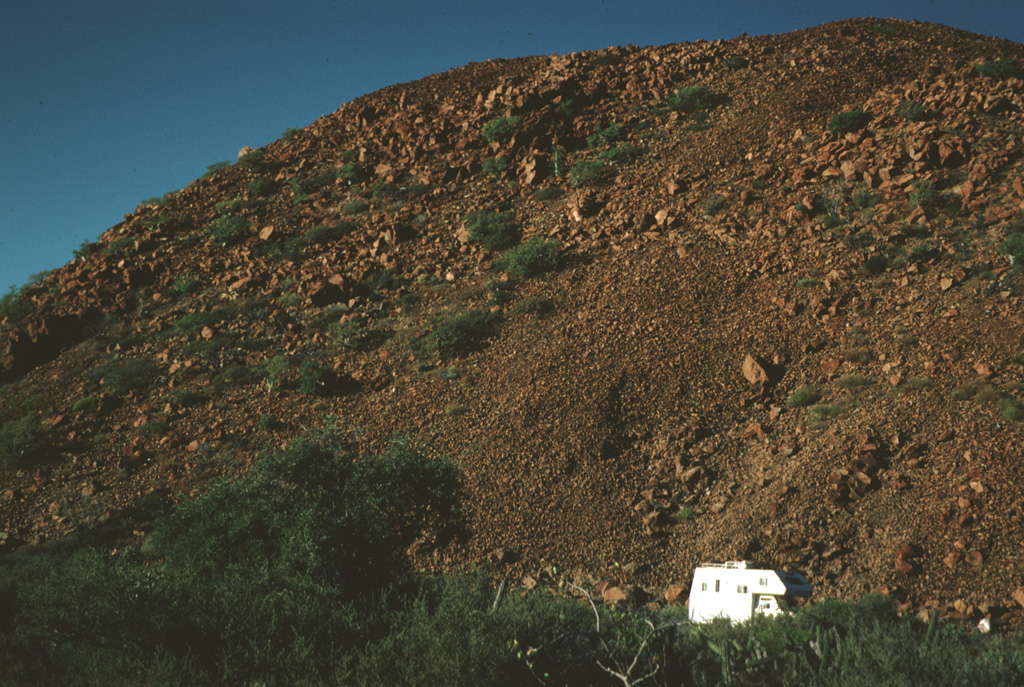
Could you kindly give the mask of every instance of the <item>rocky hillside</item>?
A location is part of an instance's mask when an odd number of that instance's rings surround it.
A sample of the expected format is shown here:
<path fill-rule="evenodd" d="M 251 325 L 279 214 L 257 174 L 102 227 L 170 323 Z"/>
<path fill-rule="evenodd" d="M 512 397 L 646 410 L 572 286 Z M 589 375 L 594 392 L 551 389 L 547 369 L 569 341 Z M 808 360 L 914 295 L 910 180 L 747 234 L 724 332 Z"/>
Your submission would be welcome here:
<path fill-rule="evenodd" d="M 908 610 L 937 605 L 951 615 L 1018 622 L 1024 601 L 1024 314 L 1023 51 L 1020 45 L 933 25 L 864 19 L 782 35 L 486 62 L 382 89 L 211 172 L 182 190 L 140 205 L 69 264 L 4 300 L 0 350 L 0 551 L 86 532 L 118 548 L 143 537 L 157 512 L 203 491 L 216 477 L 241 475 L 256 455 L 313 428 L 334 428 L 370 452 L 400 433 L 457 459 L 464 471 L 465 538 L 444 546 L 428 541 L 410 551 L 423 569 L 455 570 L 486 561 L 493 573 L 529 587 L 552 574 L 591 584 L 610 597 L 687 583 L 692 567 L 706 560 L 745 558 L 807 572 L 819 597 L 854 597 L 875 588 L 896 595 Z"/>

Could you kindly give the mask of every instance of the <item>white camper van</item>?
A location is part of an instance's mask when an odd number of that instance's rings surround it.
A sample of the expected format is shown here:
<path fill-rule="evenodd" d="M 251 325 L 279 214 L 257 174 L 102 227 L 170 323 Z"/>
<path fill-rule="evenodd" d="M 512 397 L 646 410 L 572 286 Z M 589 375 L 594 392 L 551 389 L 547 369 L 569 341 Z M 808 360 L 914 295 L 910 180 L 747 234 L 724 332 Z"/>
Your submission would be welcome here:
<path fill-rule="evenodd" d="M 809 597 L 812 593 L 811 586 L 803 575 L 775 570 L 754 568 L 748 561 L 733 561 L 720 564 L 704 564 L 695 570 L 689 598 L 689 618 L 695 622 L 706 622 L 718 617 L 724 617 L 736 622 L 748 621 L 755 613 L 774 615 L 782 612 L 786 597 Z"/>

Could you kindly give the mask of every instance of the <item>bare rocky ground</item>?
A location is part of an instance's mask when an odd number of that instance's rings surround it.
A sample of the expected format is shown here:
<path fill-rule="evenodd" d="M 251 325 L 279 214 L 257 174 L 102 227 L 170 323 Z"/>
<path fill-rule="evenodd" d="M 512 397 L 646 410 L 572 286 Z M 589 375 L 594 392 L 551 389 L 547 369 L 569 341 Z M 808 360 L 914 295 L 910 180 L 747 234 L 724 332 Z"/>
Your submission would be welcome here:
<path fill-rule="evenodd" d="M 876 589 L 895 595 L 909 612 L 936 606 L 951 616 L 1019 624 L 1024 604 L 1024 424 L 1024 275 L 1007 254 L 1007 239 L 1024 229 L 1021 139 L 1024 134 L 1024 80 L 982 76 L 976 68 L 993 59 L 1024 64 L 1021 45 L 932 25 L 867 19 L 837 23 L 784 35 L 485 62 L 372 93 L 156 202 L 143 203 L 70 263 L 24 293 L 25 317 L 7 317 L 0 333 L 0 418 L 40 417 L 42 431 L 0 476 L 0 551 L 81 533 L 101 533 L 110 548 L 128 546 L 152 525 L 150 508 L 199 494 L 217 477 L 240 475 L 255 456 L 311 428 L 334 427 L 371 452 L 401 433 L 456 459 L 465 471 L 466 537 L 442 548 L 427 541 L 410 553 L 423 569 L 453 571 L 479 564 L 528 588 L 554 575 L 592 586 L 608 596 L 678 591 L 701 561 L 745 558 L 808 573 L 818 598 L 851 598 Z M 556 271 L 510 281 L 495 253 L 469 238 L 466 216 L 479 210 L 513 216 L 522 236 L 557 240 L 562 261 Z M 476 310 L 499 315 L 496 331 L 471 350 L 443 356 L 422 345 L 447 317 Z M 704 110 L 671 99 L 679 88 L 706 86 L 716 99 Z M 512 139 L 489 142 L 483 133 L 489 121 L 518 116 Z M 829 130 L 836 114 L 867 112 L 851 133 Z"/>

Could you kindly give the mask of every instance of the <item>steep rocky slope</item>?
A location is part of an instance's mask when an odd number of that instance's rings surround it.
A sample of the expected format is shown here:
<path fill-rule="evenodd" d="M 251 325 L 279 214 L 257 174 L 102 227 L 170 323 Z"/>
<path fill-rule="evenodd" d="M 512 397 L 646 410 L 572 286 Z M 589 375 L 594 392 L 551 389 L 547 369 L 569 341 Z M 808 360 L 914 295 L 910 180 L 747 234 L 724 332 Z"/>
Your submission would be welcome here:
<path fill-rule="evenodd" d="M 985 612 L 1012 623 L 1024 604 L 1022 555 L 1024 398 L 1024 277 L 1011 256 L 1024 254 L 1022 46 L 933 25 L 867 19 L 831 24 L 787 35 L 486 62 L 371 93 L 166 197 L 140 205 L 72 262 L 8 301 L 0 341 L 0 450 L 4 451 L 0 544 L 8 549 L 77 532 L 101 533 L 112 548 L 143 535 L 161 506 L 201 492 L 213 477 L 239 475 L 256 454 L 311 428 L 334 427 L 372 451 L 400 432 L 456 458 L 465 471 L 466 538 L 413 551 L 423 568 L 452 570 L 488 560 L 494 573 L 531 585 L 554 569 L 601 586 L 684 584 L 700 561 L 741 557 L 806 571 L 820 597 L 851 597 L 876 588 L 894 593 L 910 608 L 934 604 L 962 617 Z M 558 246 L 558 268 L 533 274 L 517 249 L 485 250 L 480 234 L 504 221 L 516 228 L 508 244 L 542 238 Z"/>

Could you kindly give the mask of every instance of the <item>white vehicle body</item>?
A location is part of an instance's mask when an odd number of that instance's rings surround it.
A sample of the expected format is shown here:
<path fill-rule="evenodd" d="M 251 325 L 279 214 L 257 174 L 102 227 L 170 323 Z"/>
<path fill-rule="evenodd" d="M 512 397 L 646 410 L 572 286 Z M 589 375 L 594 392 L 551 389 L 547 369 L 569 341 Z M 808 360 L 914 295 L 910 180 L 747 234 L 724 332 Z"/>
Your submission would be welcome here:
<path fill-rule="evenodd" d="M 750 619 L 755 614 L 775 615 L 782 612 L 786 597 L 810 597 L 812 592 L 810 584 L 803 575 L 775 570 L 754 568 L 746 561 L 735 561 L 719 564 L 705 564 L 695 569 L 689 599 L 689 618 L 695 622 L 707 622 L 723 616 L 734 622 L 742 622 Z"/>

